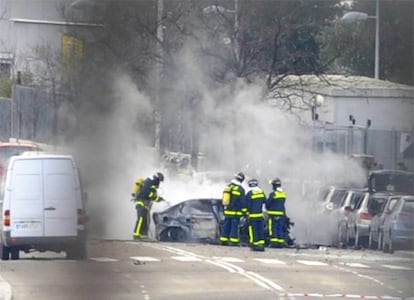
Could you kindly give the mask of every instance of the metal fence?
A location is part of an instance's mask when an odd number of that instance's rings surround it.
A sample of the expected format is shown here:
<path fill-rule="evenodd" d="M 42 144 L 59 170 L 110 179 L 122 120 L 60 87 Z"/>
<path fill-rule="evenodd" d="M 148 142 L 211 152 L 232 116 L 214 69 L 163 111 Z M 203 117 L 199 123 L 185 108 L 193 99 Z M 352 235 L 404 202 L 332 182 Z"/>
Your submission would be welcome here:
<path fill-rule="evenodd" d="M 354 154 L 366 154 L 373 155 L 379 167 L 387 168 L 391 169 L 404 168 L 404 166 L 410 170 L 414 170 L 414 146 L 413 141 L 414 131 L 385 130 L 366 128 L 351 126 L 346 127 L 342 126 L 326 125 L 315 125 L 313 129 L 313 147 L 315 151 L 320 152 L 330 151 L 336 153 L 341 153 L 350 156 Z"/>

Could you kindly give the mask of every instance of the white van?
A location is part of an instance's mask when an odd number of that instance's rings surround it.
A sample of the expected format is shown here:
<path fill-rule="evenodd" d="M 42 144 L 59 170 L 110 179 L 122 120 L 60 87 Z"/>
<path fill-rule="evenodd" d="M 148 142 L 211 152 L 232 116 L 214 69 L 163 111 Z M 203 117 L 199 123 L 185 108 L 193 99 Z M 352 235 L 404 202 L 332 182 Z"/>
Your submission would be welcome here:
<path fill-rule="evenodd" d="M 2 260 L 19 259 L 19 251 L 66 251 L 66 258 L 82 259 L 86 258 L 86 223 L 87 219 L 85 208 L 86 193 L 83 192 L 78 170 L 72 155 L 60 155 L 44 154 L 40 152 L 36 154 L 26 154 L 11 157 L 8 164 L 6 175 L 3 180 L 0 204 L 1 211 L 0 220 L 0 230 L 1 234 L 0 245 L 0 252 Z"/>

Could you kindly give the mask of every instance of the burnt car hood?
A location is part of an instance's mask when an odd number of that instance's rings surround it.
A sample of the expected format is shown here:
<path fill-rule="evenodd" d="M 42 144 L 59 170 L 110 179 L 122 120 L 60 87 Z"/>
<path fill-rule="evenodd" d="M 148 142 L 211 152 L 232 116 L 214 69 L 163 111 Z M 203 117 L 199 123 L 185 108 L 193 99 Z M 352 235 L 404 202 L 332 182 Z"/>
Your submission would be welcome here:
<path fill-rule="evenodd" d="M 188 199 L 177 203 L 163 210 L 158 209 L 150 214 L 154 225 L 154 232 L 156 240 L 165 241 L 177 241 L 181 242 L 188 241 L 200 241 L 213 242 L 218 239 L 220 222 L 222 218 L 222 210 L 221 199 L 207 198 L 200 199 Z"/>

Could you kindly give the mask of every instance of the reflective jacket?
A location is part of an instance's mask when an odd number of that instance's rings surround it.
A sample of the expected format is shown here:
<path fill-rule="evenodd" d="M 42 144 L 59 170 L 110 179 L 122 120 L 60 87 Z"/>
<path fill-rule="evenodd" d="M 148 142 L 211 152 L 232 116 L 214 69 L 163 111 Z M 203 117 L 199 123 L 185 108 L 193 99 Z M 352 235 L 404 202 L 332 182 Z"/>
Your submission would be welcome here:
<path fill-rule="evenodd" d="M 230 203 L 226 206 L 224 208 L 224 215 L 227 216 L 242 216 L 245 211 L 247 211 L 247 208 L 245 202 L 245 191 L 243 187 L 237 182 L 233 181 L 225 188 L 230 190 L 231 195 L 230 199 Z"/>
<path fill-rule="evenodd" d="M 253 188 L 247 192 L 246 196 L 246 200 L 248 207 L 248 214 L 250 219 L 264 218 L 263 217 L 263 205 L 264 205 L 266 201 L 266 197 L 265 193 L 262 189 L 258 187 Z"/>
<path fill-rule="evenodd" d="M 148 206 L 151 201 L 159 202 L 160 198 L 157 193 L 157 189 L 159 186 L 159 180 L 156 179 L 146 178 L 137 196 L 137 200 L 134 204 L 139 205 L 146 207 Z"/>
<path fill-rule="evenodd" d="M 266 202 L 266 208 L 269 216 L 284 216 L 285 214 L 285 206 L 286 194 L 283 190 L 283 189 L 280 187 L 270 193 Z"/>

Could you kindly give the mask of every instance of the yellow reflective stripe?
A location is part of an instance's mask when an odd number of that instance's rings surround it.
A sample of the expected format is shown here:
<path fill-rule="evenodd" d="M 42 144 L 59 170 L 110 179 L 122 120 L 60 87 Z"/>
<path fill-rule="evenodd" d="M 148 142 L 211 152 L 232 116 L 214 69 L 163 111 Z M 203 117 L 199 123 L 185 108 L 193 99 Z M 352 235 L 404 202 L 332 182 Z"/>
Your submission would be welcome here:
<path fill-rule="evenodd" d="M 230 237 L 230 242 L 236 243 L 240 242 L 240 239 L 238 238 Z"/>
<path fill-rule="evenodd" d="M 251 218 L 258 218 L 263 217 L 263 213 L 250 213 L 249 216 Z"/>
<path fill-rule="evenodd" d="M 270 218 L 268 219 L 268 223 L 269 235 L 271 236 L 273 235 L 272 224 L 272 218 Z"/>
<path fill-rule="evenodd" d="M 253 194 L 251 197 L 252 200 L 255 199 L 265 198 L 265 195 L 262 193 L 258 194 Z"/>
<path fill-rule="evenodd" d="M 226 237 L 220 237 L 220 241 L 225 242 L 227 242 L 229 239 Z"/>
<path fill-rule="evenodd" d="M 274 196 L 273 198 L 275 199 L 286 198 L 286 193 L 284 192 L 279 191 L 275 191 Z"/>
<path fill-rule="evenodd" d="M 283 216 L 284 214 L 284 212 L 282 211 L 268 211 L 268 215 L 279 216 Z"/>
<path fill-rule="evenodd" d="M 251 245 L 253 242 L 253 228 L 250 224 L 248 227 L 249 237 L 249 241 Z"/>
<path fill-rule="evenodd" d="M 135 201 L 135 205 L 139 205 L 145 207 L 145 203 L 143 201 L 139 200 L 140 201 Z"/>
<path fill-rule="evenodd" d="M 236 216 L 237 212 L 235 211 L 231 211 L 225 210 L 224 213 L 224 215 L 232 216 Z"/>
<path fill-rule="evenodd" d="M 232 195 L 240 196 L 241 195 L 240 191 L 238 191 L 232 190 Z"/>

